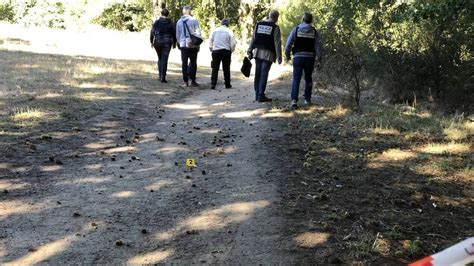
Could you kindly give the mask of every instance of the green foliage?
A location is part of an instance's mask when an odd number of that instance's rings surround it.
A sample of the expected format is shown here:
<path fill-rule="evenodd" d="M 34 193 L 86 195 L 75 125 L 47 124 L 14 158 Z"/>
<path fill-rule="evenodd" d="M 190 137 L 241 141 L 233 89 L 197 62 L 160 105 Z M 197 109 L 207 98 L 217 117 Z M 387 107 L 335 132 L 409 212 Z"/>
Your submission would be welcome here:
<path fill-rule="evenodd" d="M 301 0 L 289 2 L 282 10 L 282 29 L 286 33 L 299 22 L 304 11 L 313 12 L 316 27 L 320 29 L 325 48 L 325 66 L 323 74 L 328 82 L 340 87 L 356 88 L 358 83 L 361 90 L 374 88 L 387 94 L 395 101 L 413 101 L 417 97 L 424 97 L 445 102 L 455 99 L 454 104 L 467 106 L 473 101 L 472 46 L 474 19 L 473 13 L 474 3 L 468 0 L 398 1 L 388 1 Z"/>
<path fill-rule="evenodd" d="M 4 3 L 0 3 L 0 21 L 2 21 L 13 22 L 15 14 L 12 6 L 8 3 L 2 4 Z"/>
<path fill-rule="evenodd" d="M 32 1 L 33 5 L 26 5 L 26 14 L 17 21 L 26 26 L 44 26 L 52 28 L 65 28 L 65 7 L 63 3 L 59 1 L 38 1 L 36 2 Z"/>
<path fill-rule="evenodd" d="M 148 28 L 152 20 L 152 9 L 147 10 L 144 5 L 140 5 L 140 3 L 115 3 L 105 9 L 98 17 L 93 20 L 93 22 L 107 28 L 119 30 L 138 31 Z"/>

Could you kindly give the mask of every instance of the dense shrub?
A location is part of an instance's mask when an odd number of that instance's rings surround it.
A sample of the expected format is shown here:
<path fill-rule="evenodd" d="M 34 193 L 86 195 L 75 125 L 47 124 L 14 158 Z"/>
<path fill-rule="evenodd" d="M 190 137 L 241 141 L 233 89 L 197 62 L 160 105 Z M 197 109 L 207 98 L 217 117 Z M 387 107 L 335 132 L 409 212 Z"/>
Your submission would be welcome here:
<path fill-rule="evenodd" d="M 97 18 L 93 19 L 93 22 L 107 28 L 119 30 L 136 31 L 140 31 L 150 27 L 152 20 L 152 10 L 150 9 L 147 10 L 145 5 L 140 5 L 140 3 L 128 3 L 117 3 L 113 4 L 105 9 L 103 11 Z"/>
<path fill-rule="evenodd" d="M 0 3 L 0 21 L 14 22 L 14 18 L 15 14 L 12 6 L 8 3 L 2 4 L 4 3 Z"/>
<path fill-rule="evenodd" d="M 467 107 L 473 100 L 473 61 L 472 54 L 474 21 L 474 2 L 468 0 L 392 1 L 297 0 L 289 2 L 282 11 L 282 29 L 287 33 L 292 26 L 299 22 L 303 11 L 311 11 L 315 16 L 315 24 L 319 28 L 325 45 L 326 63 L 323 73 L 333 78 L 325 80 L 330 82 L 344 83 L 348 88 L 373 89 L 385 98 L 389 97 L 394 101 L 412 101 L 416 98 L 426 98 L 444 102 L 451 102 L 457 105 Z"/>
<path fill-rule="evenodd" d="M 26 14 L 22 17 L 18 19 L 18 22 L 26 26 L 45 26 L 51 28 L 58 28 L 65 29 L 65 7 L 63 3 L 59 1 L 39 1 L 35 3 L 35 4 L 28 8 Z"/>

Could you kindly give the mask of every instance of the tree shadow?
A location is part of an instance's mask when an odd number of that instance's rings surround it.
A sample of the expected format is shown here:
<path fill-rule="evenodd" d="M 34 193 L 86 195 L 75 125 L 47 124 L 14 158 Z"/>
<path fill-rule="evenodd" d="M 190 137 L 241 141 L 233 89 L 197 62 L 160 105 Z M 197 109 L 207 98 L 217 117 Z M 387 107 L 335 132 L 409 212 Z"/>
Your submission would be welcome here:
<path fill-rule="evenodd" d="M 284 140 L 279 141 L 276 148 L 268 150 L 270 154 L 285 154 L 282 160 L 296 167 L 286 170 L 287 179 L 280 185 L 283 197 L 287 200 L 282 206 L 282 212 L 287 214 L 289 224 L 295 227 L 288 233 L 294 237 L 309 232 L 325 233 L 329 235 L 326 242 L 309 247 L 298 244 L 299 261 L 309 263 L 316 261 L 330 263 L 406 263 L 433 254 L 462 240 L 473 233 L 470 223 L 474 214 L 472 207 L 472 171 L 471 136 L 453 143 L 444 136 L 445 124 L 441 118 L 400 106 L 365 106 L 362 113 L 354 113 L 337 105 L 329 105 L 325 99 L 316 96 L 316 106 L 311 113 L 304 110 L 288 111 L 294 115 L 280 125 L 288 132 Z"/>

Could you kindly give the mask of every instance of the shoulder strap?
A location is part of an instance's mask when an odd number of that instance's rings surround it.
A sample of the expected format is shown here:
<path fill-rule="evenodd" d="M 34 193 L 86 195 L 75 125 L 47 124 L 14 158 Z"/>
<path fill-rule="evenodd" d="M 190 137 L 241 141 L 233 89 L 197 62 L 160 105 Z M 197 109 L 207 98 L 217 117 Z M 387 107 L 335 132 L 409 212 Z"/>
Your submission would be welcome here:
<path fill-rule="evenodd" d="M 187 24 L 185 20 L 183 20 L 183 23 L 189 34 L 191 37 L 191 33 Z"/>

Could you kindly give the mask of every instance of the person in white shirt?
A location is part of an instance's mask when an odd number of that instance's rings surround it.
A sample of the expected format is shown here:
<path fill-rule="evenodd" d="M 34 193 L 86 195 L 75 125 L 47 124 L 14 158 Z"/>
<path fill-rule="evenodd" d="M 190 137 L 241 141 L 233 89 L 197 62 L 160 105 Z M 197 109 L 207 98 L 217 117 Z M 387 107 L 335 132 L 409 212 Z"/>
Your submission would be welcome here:
<path fill-rule="evenodd" d="M 211 82 L 211 89 L 215 89 L 217 83 L 217 79 L 221 61 L 224 74 L 225 88 L 232 88 L 231 83 L 230 67 L 231 61 L 231 54 L 235 49 L 236 45 L 236 41 L 233 32 L 229 28 L 229 19 L 225 18 L 221 22 L 221 26 L 217 28 L 212 32 L 210 40 L 210 49 L 212 53 L 212 61 L 211 65 L 212 69 Z"/>

